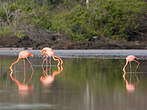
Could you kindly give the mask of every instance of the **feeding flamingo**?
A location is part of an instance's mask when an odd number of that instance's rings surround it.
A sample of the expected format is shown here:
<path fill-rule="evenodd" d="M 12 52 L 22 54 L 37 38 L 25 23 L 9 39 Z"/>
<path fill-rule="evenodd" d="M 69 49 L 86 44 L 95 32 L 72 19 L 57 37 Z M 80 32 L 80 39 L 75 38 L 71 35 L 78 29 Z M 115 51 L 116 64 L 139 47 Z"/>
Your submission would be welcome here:
<path fill-rule="evenodd" d="M 47 71 L 47 60 L 49 56 L 50 58 L 50 63 L 49 61 L 50 67 L 51 69 L 51 58 L 52 56 L 53 60 L 58 61 L 58 65 L 62 65 L 63 63 L 63 61 L 60 57 L 56 56 L 55 55 L 52 49 L 47 47 L 43 48 L 41 51 L 43 56 L 44 54 L 46 57 L 46 58 L 45 60 L 43 57 L 42 69 L 43 67 L 43 73 L 44 71 L 44 62 L 46 59 L 46 71 Z M 47 73 L 47 72 L 46 72 L 46 73 Z"/>
<path fill-rule="evenodd" d="M 25 67 L 26 66 L 25 63 L 25 59 L 27 59 L 28 63 L 29 63 L 32 70 L 32 73 L 30 78 L 29 81 L 29 83 L 32 78 L 33 73 L 34 71 L 31 63 L 28 58 L 29 56 L 33 56 L 33 54 L 27 51 L 21 51 L 18 56 L 18 59 L 14 62 L 11 64 L 10 69 L 11 71 L 10 76 L 13 81 L 17 83 L 19 91 L 20 90 L 30 90 L 31 88 L 31 86 L 27 85 L 25 82 L 26 78 Z M 14 73 L 13 69 L 13 65 L 18 63 L 22 58 L 24 62 L 24 80 L 22 84 L 17 80 L 14 78 L 13 77 L 13 71 Z"/>
<path fill-rule="evenodd" d="M 135 61 L 136 62 L 138 63 L 136 70 L 137 70 L 140 63 L 137 61 L 137 57 L 134 56 L 134 55 L 130 55 L 126 57 L 126 63 L 124 67 L 123 68 L 124 76 L 122 77 L 124 77 L 126 73 L 125 70 L 128 64 L 129 62 L 130 64 L 130 70 L 131 68 L 131 62 Z M 136 71 L 135 70 L 135 72 L 136 72 Z"/>

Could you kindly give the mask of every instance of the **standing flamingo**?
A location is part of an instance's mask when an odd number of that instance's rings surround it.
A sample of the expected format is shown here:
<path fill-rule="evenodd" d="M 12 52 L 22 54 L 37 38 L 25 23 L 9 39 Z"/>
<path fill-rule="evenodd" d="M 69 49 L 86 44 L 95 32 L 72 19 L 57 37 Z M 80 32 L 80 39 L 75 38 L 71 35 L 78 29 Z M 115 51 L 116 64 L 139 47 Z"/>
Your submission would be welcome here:
<path fill-rule="evenodd" d="M 136 60 L 138 58 L 133 55 L 130 55 L 126 57 L 126 63 L 124 67 L 123 68 L 124 75 L 122 76 L 125 77 L 126 71 L 125 73 L 126 66 L 127 68 L 128 63 L 130 63 L 130 70 L 131 68 L 131 62 L 134 61 L 138 63 L 136 70 L 137 70 L 140 63 Z M 136 72 L 136 71 L 135 70 L 135 72 Z"/>
<path fill-rule="evenodd" d="M 52 49 L 47 47 L 43 48 L 41 51 L 43 56 L 44 54 L 46 57 L 46 58 L 45 60 L 43 57 L 43 61 L 42 66 L 44 76 L 42 76 L 40 77 L 40 81 L 45 85 L 51 84 L 54 80 L 55 76 L 63 71 L 63 66 L 62 68 L 63 61 L 60 57 L 56 56 L 55 55 Z M 54 71 L 52 75 L 48 75 L 48 68 L 47 67 L 48 63 L 47 60 L 49 56 L 50 58 L 50 63 L 49 61 L 50 66 L 49 70 L 51 70 L 51 58 L 52 56 L 53 60 L 58 61 L 57 68 L 58 66 L 58 71 Z M 46 62 L 46 71 L 45 73 L 44 67 L 44 63 L 46 59 Z"/>
<path fill-rule="evenodd" d="M 43 48 L 41 51 L 43 56 L 44 54 L 46 57 L 46 59 L 44 59 L 43 57 L 42 69 L 43 67 L 43 73 L 44 71 L 44 61 L 46 60 L 46 72 L 47 70 L 47 58 L 50 57 L 50 63 L 49 61 L 50 67 L 51 69 L 51 58 L 52 56 L 53 60 L 58 61 L 58 65 L 62 65 L 63 63 L 63 61 L 60 57 L 56 56 L 55 55 L 52 49 L 47 47 Z"/>
<path fill-rule="evenodd" d="M 25 59 L 27 59 L 28 63 L 29 63 L 32 70 L 32 74 L 29 80 L 29 82 L 32 78 L 33 73 L 34 71 L 31 63 L 28 58 L 29 56 L 33 56 L 33 54 L 27 51 L 21 51 L 18 56 L 18 59 L 14 62 L 11 64 L 10 69 L 11 71 L 10 76 L 12 80 L 16 82 L 19 88 L 19 90 L 26 90 L 31 88 L 31 87 L 25 84 L 26 77 L 25 70 L 25 65 L 26 67 L 25 63 Z M 17 79 L 16 81 L 14 77 L 13 79 L 13 71 L 14 73 L 13 69 L 13 65 L 18 63 L 22 58 L 24 62 L 24 80 L 22 85 Z"/>

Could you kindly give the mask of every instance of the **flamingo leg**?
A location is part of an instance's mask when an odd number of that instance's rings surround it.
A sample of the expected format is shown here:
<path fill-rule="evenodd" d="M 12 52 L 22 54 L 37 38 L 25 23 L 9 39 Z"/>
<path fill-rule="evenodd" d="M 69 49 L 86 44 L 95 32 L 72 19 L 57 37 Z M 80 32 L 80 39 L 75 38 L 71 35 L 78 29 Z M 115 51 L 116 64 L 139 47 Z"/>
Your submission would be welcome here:
<path fill-rule="evenodd" d="M 51 58 L 50 56 L 49 62 L 50 66 L 49 67 L 50 72 L 51 70 Z"/>
<path fill-rule="evenodd" d="M 46 75 L 48 75 L 48 57 L 46 55 Z"/>
<path fill-rule="evenodd" d="M 25 83 L 26 77 L 26 66 L 25 59 L 23 59 L 24 65 L 24 78 L 23 83 Z"/>
<path fill-rule="evenodd" d="M 43 74 L 45 74 L 44 65 L 45 60 L 43 56 L 43 58 L 42 69 Z"/>
<path fill-rule="evenodd" d="M 130 64 L 130 80 L 131 82 L 132 74 L 132 67 L 131 62 L 129 62 Z"/>
<path fill-rule="evenodd" d="M 32 65 L 28 58 L 26 58 L 28 62 L 29 63 L 33 73 L 34 73 L 34 70 Z"/>
<path fill-rule="evenodd" d="M 140 64 L 141 63 L 136 60 L 133 61 L 137 62 L 138 65 L 137 66 L 135 72 L 136 73 L 138 68 Z"/>
<path fill-rule="evenodd" d="M 135 76 L 137 80 L 137 84 L 138 84 L 140 80 L 139 79 L 136 73 L 138 68 L 140 64 L 141 63 L 136 60 L 133 60 L 138 63 L 138 64 L 135 71 Z"/>
<path fill-rule="evenodd" d="M 132 67 L 131 62 L 129 62 L 130 66 L 130 73 L 132 73 Z"/>
<path fill-rule="evenodd" d="M 34 71 L 33 67 L 31 63 L 28 58 L 26 58 L 28 62 L 29 63 L 32 70 L 32 73 L 30 78 L 28 82 L 29 82 L 33 79 L 32 78 Z"/>

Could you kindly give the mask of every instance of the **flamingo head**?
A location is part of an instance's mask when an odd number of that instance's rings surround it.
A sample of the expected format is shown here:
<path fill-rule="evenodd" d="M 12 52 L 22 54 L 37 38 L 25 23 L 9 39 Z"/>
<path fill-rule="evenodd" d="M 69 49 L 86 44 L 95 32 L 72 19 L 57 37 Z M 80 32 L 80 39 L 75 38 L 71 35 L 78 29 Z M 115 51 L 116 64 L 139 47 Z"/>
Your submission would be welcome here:
<path fill-rule="evenodd" d="M 28 56 L 33 56 L 33 54 L 32 53 L 28 53 Z"/>
<path fill-rule="evenodd" d="M 47 52 L 47 50 L 45 49 L 43 49 L 39 52 Z"/>
<path fill-rule="evenodd" d="M 39 52 L 43 53 L 40 55 L 47 55 L 46 52 L 48 51 L 45 49 L 43 49 Z"/>
<path fill-rule="evenodd" d="M 21 51 L 19 54 L 19 58 L 26 58 L 30 56 L 33 56 L 33 54 L 27 51 Z"/>
<path fill-rule="evenodd" d="M 138 58 L 133 55 L 128 55 L 126 58 L 126 60 L 129 62 L 133 62 L 131 61 L 138 60 L 136 59 Z"/>
<path fill-rule="evenodd" d="M 46 47 L 44 48 L 39 52 L 42 52 L 53 51 L 52 48 Z"/>

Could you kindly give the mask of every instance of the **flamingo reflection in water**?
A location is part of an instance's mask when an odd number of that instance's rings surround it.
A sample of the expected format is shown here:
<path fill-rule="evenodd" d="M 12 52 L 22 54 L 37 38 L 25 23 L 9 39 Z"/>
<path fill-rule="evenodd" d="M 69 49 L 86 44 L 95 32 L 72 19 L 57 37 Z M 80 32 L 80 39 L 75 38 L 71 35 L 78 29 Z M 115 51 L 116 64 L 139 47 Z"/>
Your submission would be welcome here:
<path fill-rule="evenodd" d="M 46 59 L 43 58 L 42 68 L 43 72 L 42 70 L 43 74 L 44 75 L 40 77 L 40 80 L 42 83 L 43 84 L 46 86 L 51 84 L 54 80 L 56 75 L 60 74 L 63 70 L 62 63 L 63 65 L 63 61 L 60 57 L 56 56 L 55 55 L 52 49 L 47 47 L 45 49 L 44 47 L 41 51 L 43 56 L 44 54 L 46 58 Z M 53 72 L 53 74 L 51 75 L 48 74 L 48 58 L 50 58 L 49 64 L 50 64 L 49 70 L 51 71 L 51 57 L 52 57 L 54 61 L 58 61 L 58 62 L 57 66 L 58 70 Z M 46 72 L 44 69 L 44 63 L 46 60 Z"/>
<path fill-rule="evenodd" d="M 139 79 L 136 73 L 140 63 L 137 61 L 137 57 L 133 56 L 134 55 L 130 55 L 126 57 L 126 63 L 124 67 L 123 68 L 123 78 L 125 82 L 126 86 L 126 90 L 129 92 L 134 92 L 136 88 L 137 84 L 138 86 L 139 80 Z M 133 75 L 131 63 L 132 62 L 134 61 L 137 62 L 138 65 L 137 66 L 135 70 L 134 74 L 135 78 L 133 82 L 133 79 L 134 77 L 131 75 Z M 130 63 L 130 76 L 129 80 L 127 80 L 126 75 L 127 74 L 126 69 L 128 63 Z"/>
<path fill-rule="evenodd" d="M 40 77 L 40 80 L 44 86 L 48 86 L 53 83 L 54 79 L 55 81 L 55 76 L 59 74 L 63 71 L 63 69 L 62 65 L 57 65 L 58 70 L 53 72 L 53 74 L 49 75 L 50 74 L 43 73 L 43 76 Z"/>
<path fill-rule="evenodd" d="M 18 56 L 18 59 L 14 62 L 11 64 L 10 69 L 11 70 L 10 77 L 13 81 L 17 84 L 19 92 L 20 91 L 25 91 L 32 90 L 32 86 L 29 85 L 29 84 L 32 79 L 32 75 L 33 77 L 34 70 L 31 63 L 28 58 L 29 56 L 33 56 L 33 54 L 27 51 L 21 51 Z M 24 76 L 23 83 L 19 83 L 21 82 L 17 80 L 13 77 L 14 69 L 13 71 L 13 66 L 18 63 L 21 59 L 23 59 L 24 65 Z M 26 72 L 25 68 L 26 70 L 26 65 L 25 60 L 27 60 L 32 70 L 31 76 L 30 77 L 28 81 L 27 83 L 26 81 Z"/>

